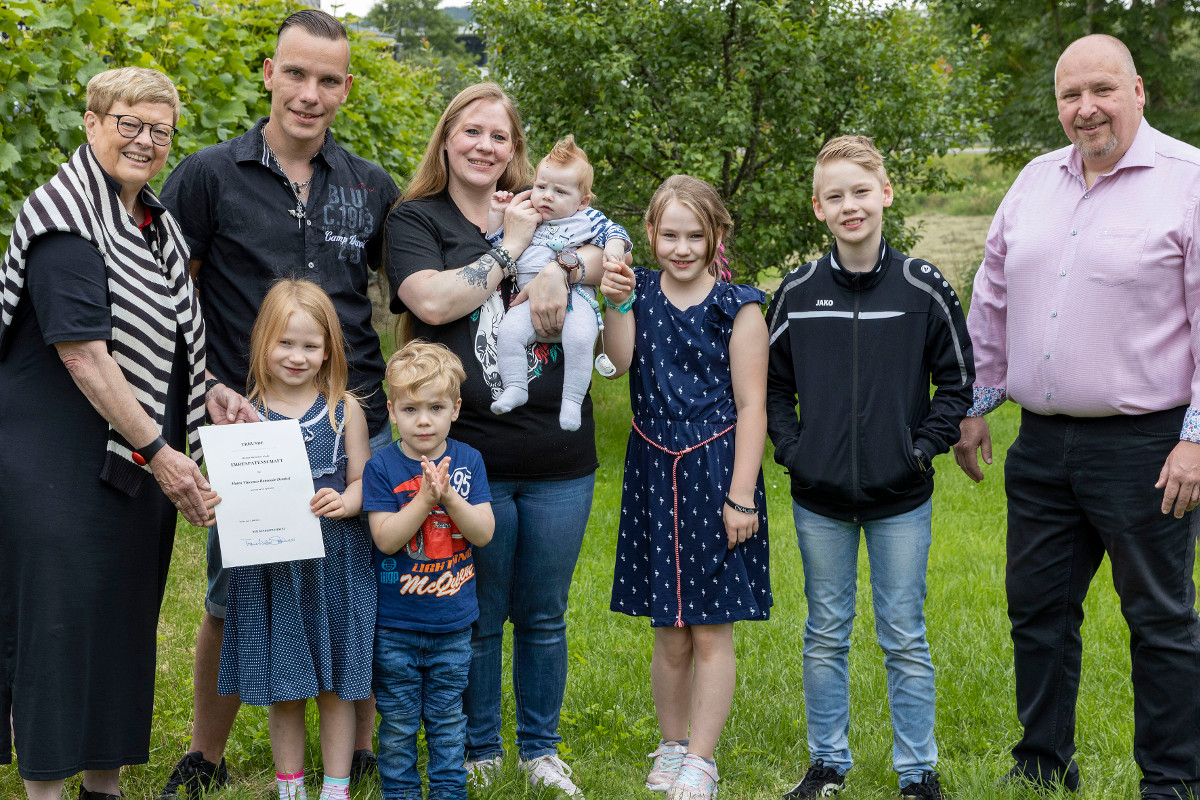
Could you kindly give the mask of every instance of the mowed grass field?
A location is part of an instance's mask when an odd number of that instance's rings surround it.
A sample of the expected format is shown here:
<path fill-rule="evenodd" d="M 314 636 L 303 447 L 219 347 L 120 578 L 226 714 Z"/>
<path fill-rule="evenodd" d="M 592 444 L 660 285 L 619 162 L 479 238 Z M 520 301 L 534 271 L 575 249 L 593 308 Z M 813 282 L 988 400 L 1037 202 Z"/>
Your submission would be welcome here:
<path fill-rule="evenodd" d="M 943 783 L 951 797 L 973 800 L 1024 796 L 995 786 L 1010 764 L 1008 750 L 1020 734 L 1013 705 L 1011 650 L 1005 606 L 1003 455 L 1017 433 L 1018 410 L 1010 404 L 990 416 L 997 457 L 982 485 L 971 484 L 948 455 L 938 458 L 927 618 L 937 681 L 937 734 Z M 657 797 L 641 787 L 658 734 L 648 682 L 652 637 L 647 622 L 608 611 L 619 506 L 622 464 L 630 417 L 626 381 L 607 382 L 597 376 L 593 385 L 600 465 L 592 517 L 575 575 L 568 618 L 570 668 L 561 726 L 561 752 L 589 800 Z M 807 765 L 801 665 L 805 607 L 800 559 L 794 536 L 787 476 L 772 460 L 769 444 L 764 463 L 769 502 L 772 583 L 775 601 L 770 622 L 737 625 L 738 685 L 730 718 L 717 751 L 722 798 L 775 799 L 799 779 Z M 1084 775 L 1079 800 L 1136 798 L 1139 773 L 1132 759 L 1132 701 L 1129 680 L 1128 640 L 1106 562 L 1095 579 L 1086 606 L 1084 669 L 1078 715 L 1077 756 Z M 205 584 L 204 533 L 181 522 L 159 632 L 159 656 L 151 763 L 125 770 L 121 784 L 128 797 L 151 797 L 189 744 L 192 661 Z M 885 674 L 875 637 L 866 555 L 860 550 L 858 613 L 851 648 L 851 743 L 856 761 L 843 796 L 860 800 L 896 797 Z M 216 797 L 244 800 L 274 797 L 273 770 L 264 709 L 243 707 L 227 752 L 234 785 Z M 509 760 L 499 781 L 471 798 L 552 798 L 553 792 L 531 790 L 516 767 L 512 694 L 506 688 L 504 714 Z M 310 704 L 307 772 L 312 798 L 319 792 L 320 757 L 314 704 Z M 0 768 L 0 798 L 24 796 L 14 767 Z M 380 797 L 377 782 L 368 782 L 353 793 L 360 800 Z M 79 793 L 72 781 L 65 796 Z"/>

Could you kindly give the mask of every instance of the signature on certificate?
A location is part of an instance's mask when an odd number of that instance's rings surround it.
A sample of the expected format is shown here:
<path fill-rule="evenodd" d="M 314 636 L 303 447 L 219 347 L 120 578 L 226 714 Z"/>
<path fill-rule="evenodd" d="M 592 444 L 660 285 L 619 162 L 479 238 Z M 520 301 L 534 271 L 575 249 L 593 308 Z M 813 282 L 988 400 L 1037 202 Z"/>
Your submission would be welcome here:
<path fill-rule="evenodd" d="M 248 547 L 269 546 L 274 546 L 282 544 L 291 543 L 296 541 L 295 537 L 283 537 L 278 535 L 274 536 L 255 538 L 242 538 L 241 540 L 244 545 Z"/>

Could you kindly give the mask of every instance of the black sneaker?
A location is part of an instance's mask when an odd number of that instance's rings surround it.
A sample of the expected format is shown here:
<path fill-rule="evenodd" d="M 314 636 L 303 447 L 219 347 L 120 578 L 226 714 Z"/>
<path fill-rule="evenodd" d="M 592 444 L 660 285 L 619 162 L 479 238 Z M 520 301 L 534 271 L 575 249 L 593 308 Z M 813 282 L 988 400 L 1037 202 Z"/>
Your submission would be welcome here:
<path fill-rule="evenodd" d="M 204 759 L 202 752 L 190 752 L 178 762 L 163 789 L 157 796 L 156 800 L 178 800 L 182 795 L 191 800 L 196 800 L 208 792 L 215 791 L 228 785 L 231 779 L 224 758 L 216 765 Z"/>
<path fill-rule="evenodd" d="M 80 789 L 79 800 L 124 800 L 123 796 L 90 791 L 83 787 L 81 782 Z"/>
<path fill-rule="evenodd" d="M 1024 790 L 1030 790 L 1049 794 L 1057 792 L 1063 789 L 1071 793 L 1076 793 L 1079 787 L 1080 775 L 1077 764 L 1073 761 L 1065 772 L 1046 775 L 1029 771 L 1029 767 L 1020 764 L 1014 765 L 998 784 L 1001 789 L 1016 786 Z"/>
<path fill-rule="evenodd" d="M 371 750 L 365 749 L 354 751 L 351 764 L 350 779 L 352 784 L 356 784 L 370 775 L 378 773 L 377 755 Z"/>
<path fill-rule="evenodd" d="M 920 781 L 903 787 L 900 792 L 900 797 L 912 797 L 931 798 L 935 800 L 944 800 L 945 797 L 940 786 L 938 772 L 925 771 Z"/>
<path fill-rule="evenodd" d="M 809 800 L 836 795 L 845 787 L 845 777 L 834 769 L 825 765 L 823 759 L 817 759 L 812 764 L 801 781 L 784 795 L 784 800 Z"/>

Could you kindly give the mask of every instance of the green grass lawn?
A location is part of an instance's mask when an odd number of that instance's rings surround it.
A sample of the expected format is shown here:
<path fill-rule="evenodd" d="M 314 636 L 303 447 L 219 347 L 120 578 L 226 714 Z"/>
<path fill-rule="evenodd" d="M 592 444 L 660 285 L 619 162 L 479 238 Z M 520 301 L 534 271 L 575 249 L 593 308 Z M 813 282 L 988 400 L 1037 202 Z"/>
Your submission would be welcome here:
<path fill-rule="evenodd" d="M 1019 735 L 1012 699 L 1011 651 L 1004 605 L 1004 505 L 1000 457 L 981 486 L 970 484 L 947 455 L 939 458 L 927 614 L 938 688 L 939 769 L 952 796 L 967 799 L 1017 797 L 993 787 L 1009 766 L 1008 749 Z M 623 458 L 629 415 L 625 381 L 610 383 L 598 378 L 594 389 L 600 461 L 594 508 L 573 588 L 569 616 L 570 670 L 561 728 L 563 754 L 590 799 L 656 797 L 641 788 L 657 733 L 648 680 L 652 636 L 646 621 L 613 614 L 608 607 Z M 775 798 L 800 777 L 807 763 L 804 710 L 801 699 L 801 644 L 805 612 L 799 554 L 794 540 L 787 477 L 767 456 L 766 463 L 775 607 L 768 623 L 742 623 L 737 627 L 738 689 L 729 721 L 717 752 L 723 798 Z M 1084 677 L 1079 708 L 1078 758 L 1084 774 L 1083 800 L 1137 797 L 1138 772 L 1132 760 L 1132 714 L 1127 637 L 1106 565 L 1097 577 L 1087 604 Z M 192 649 L 204 591 L 203 532 L 180 524 L 161 626 L 151 764 L 126 770 L 122 783 L 129 797 L 147 797 L 161 784 L 187 744 L 191 711 Z M 875 643 L 864 547 L 860 559 L 859 614 L 851 650 L 852 744 L 857 765 L 850 774 L 846 798 L 895 797 L 885 679 L 880 651 Z M 265 710 L 246 707 L 238 720 L 227 755 L 236 785 L 220 795 L 231 800 L 271 798 L 273 777 Z M 512 758 L 499 784 L 473 798 L 550 798 L 551 794 L 528 789 Z M 1017 410 L 1010 405 L 992 415 L 996 445 L 1001 454 L 1016 434 Z M 0 769 L 0 797 L 22 796 L 14 767 Z M 310 703 L 309 776 L 319 772 L 315 711 Z M 511 748 L 513 726 L 512 692 L 505 692 L 505 738 Z M 378 798 L 377 784 L 360 788 L 355 798 Z"/>

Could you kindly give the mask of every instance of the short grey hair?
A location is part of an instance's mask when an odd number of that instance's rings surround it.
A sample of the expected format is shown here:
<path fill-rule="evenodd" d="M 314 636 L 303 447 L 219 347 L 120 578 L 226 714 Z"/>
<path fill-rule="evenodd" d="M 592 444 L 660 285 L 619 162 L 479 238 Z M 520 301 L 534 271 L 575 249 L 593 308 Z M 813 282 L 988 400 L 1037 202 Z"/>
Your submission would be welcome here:
<path fill-rule="evenodd" d="M 173 124 L 178 124 L 181 108 L 178 91 L 169 78 L 161 72 L 153 69 L 138 67 L 123 67 L 99 73 L 88 82 L 86 89 L 86 109 L 99 116 L 108 113 L 114 103 L 119 101 L 131 106 L 141 103 L 155 103 L 171 106 L 173 113 Z"/>

